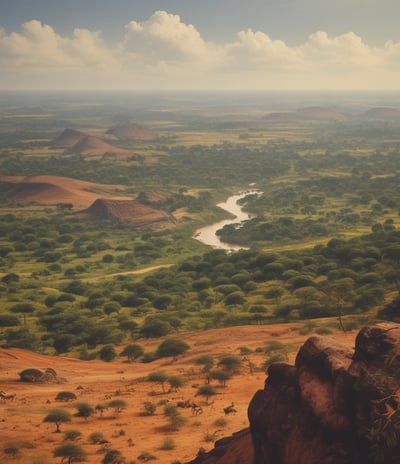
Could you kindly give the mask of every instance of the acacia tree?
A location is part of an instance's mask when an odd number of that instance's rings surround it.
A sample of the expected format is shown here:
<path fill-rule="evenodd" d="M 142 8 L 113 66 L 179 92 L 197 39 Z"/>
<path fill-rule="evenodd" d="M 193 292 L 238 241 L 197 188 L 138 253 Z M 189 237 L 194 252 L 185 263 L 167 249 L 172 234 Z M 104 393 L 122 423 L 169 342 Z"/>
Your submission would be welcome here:
<path fill-rule="evenodd" d="M 199 387 L 197 392 L 196 395 L 204 396 L 206 399 L 207 405 L 210 397 L 216 395 L 217 393 L 215 389 L 212 385 L 204 385 Z"/>
<path fill-rule="evenodd" d="M 18 303 L 14 305 L 10 308 L 10 311 L 15 313 L 22 314 L 23 316 L 23 324 L 26 325 L 26 317 L 28 314 L 32 314 L 35 310 L 36 309 L 34 305 L 30 303 L 25 302 L 23 303 Z"/>
<path fill-rule="evenodd" d="M 120 354 L 120 356 L 127 356 L 129 362 L 132 362 L 140 357 L 144 354 L 144 350 L 143 349 L 140 345 L 136 344 L 131 344 L 126 346 Z"/>
<path fill-rule="evenodd" d="M 56 448 L 54 452 L 54 457 L 62 457 L 64 462 L 64 459 L 66 459 L 68 464 L 71 464 L 75 462 L 79 462 L 86 461 L 86 453 L 81 446 L 71 442 L 67 442 Z"/>
<path fill-rule="evenodd" d="M 156 352 L 157 356 L 161 358 L 166 357 L 172 357 L 175 361 L 178 356 L 183 354 L 189 350 L 190 346 L 185 342 L 179 339 L 171 338 L 163 341 L 158 347 Z"/>
<path fill-rule="evenodd" d="M 46 422 L 50 423 L 54 423 L 56 424 L 56 428 L 55 433 L 60 433 L 60 425 L 63 423 L 70 422 L 71 420 L 71 414 L 67 411 L 63 409 L 54 409 L 49 412 L 49 413 L 44 419 L 43 421 Z"/>
<path fill-rule="evenodd" d="M 153 382 L 160 383 L 162 387 L 163 393 L 165 393 L 165 384 L 168 380 L 169 376 L 166 372 L 162 371 L 154 371 L 149 374 L 147 378 L 148 381 Z"/>

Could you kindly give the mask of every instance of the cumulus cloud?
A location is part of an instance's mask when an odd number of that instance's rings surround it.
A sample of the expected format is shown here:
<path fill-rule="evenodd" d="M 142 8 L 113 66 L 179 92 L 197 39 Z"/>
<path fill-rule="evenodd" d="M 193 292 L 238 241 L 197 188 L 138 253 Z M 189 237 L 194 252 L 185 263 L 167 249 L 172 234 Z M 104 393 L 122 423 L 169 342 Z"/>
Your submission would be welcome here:
<path fill-rule="evenodd" d="M 313 32 L 304 43 L 290 46 L 282 40 L 272 38 L 265 32 L 249 29 L 238 32 L 236 39 L 227 43 L 206 42 L 194 25 L 184 23 L 179 16 L 158 10 L 144 22 L 130 21 L 121 32 L 121 38 L 117 44 L 108 44 L 103 40 L 101 32 L 84 29 L 75 29 L 69 37 L 58 33 L 49 25 L 33 20 L 22 25 L 20 32 L 6 33 L 4 29 L 0 29 L 0 65 L 2 69 L 3 88 L 90 88 L 131 89 L 149 88 L 194 89 L 204 88 L 243 89 L 338 89 L 351 88 L 360 89 L 397 88 L 400 75 L 400 43 L 390 41 L 380 47 L 370 47 L 359 36 L 352 32 L 333 37 L 322 31 Z"/>

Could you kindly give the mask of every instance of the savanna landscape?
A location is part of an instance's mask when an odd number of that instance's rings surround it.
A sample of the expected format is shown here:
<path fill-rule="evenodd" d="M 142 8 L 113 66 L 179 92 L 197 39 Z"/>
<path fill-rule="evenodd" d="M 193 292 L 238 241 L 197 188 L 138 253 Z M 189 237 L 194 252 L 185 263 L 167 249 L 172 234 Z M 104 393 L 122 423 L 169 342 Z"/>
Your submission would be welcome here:
<path fill-rule="evenodd" d="M 248 427 L 247 408 L 255 392 L 263 388 L 267 369 L 272 363 L 294 363 L 298 349 L 312 335 L 330 337 L 352 348 L 359 328 L 382 321 L 400 322 L 400 135 L 400 102 L 397 95 L 375 94 L 364 95 L 252 94 L 28 94 L 1 93 L 0 102 L 0 419 L 2 461 L 6 462 L 45 464 L 50 462 L 133 463 L 152 461 L 169 464 L 189 462 L 214 447 L 214 442 Z M 197 239 L 199 229 L 233 216 L 216 205 L 240 193 L 239 206 L 251 217 L 240 224 L 228 224 L 218 230 L 212 245 Z M 218 240 L 240 249 L 232 252 L 219 248 Z M 237 462 L 252 463 L 250 451 Z M 396 428 L 395 447 L 400 441 Z"/>

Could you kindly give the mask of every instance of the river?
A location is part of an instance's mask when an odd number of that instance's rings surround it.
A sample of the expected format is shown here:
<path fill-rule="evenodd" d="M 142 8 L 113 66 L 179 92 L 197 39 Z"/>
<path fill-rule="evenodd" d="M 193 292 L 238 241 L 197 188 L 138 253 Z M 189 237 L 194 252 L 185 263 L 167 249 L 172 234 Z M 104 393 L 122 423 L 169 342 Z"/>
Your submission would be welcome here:
<path fill-rule="evenodd" d="M 216 234 L 217 231 L 226 225 L 231 224 L 239 224 L 244 221 L 248 220 L 252 217 L 248 213 L 244 212 L 241 207 L 237 202 L 242 198 L 250 194 L 260 193 L 259 191 L 253 190 L 251 191 L 247 191 L 230 197 L 224 202 L 217 204 L 217 206 L 234 215 L 234 218 L 217 222 L 203 227 L 197 230 L 194 236 L 194 238 L 206 244 L 218 249 L 223 249 L 229 251 L 235 251 L 243 249 L 246 249 L 246 247 L 226 243 L 221 241 Z"/>

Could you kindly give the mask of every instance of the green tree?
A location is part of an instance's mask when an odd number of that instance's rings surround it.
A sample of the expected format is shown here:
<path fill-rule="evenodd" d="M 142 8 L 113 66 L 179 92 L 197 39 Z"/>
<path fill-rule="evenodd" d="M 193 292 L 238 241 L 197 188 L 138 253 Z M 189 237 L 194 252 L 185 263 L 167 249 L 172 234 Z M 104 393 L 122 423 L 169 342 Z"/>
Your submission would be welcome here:
<path fill-rule="evenodd" d="M 113 449 L 109 449 L 105 454 L 102 461 L 101 460 L 101 464 L 124 464 L 126 461 L 120 451 Z"/>
<path fill-rule="evenodd" d="M 206 401 L 208 405 L 209 399 L 210 397 L 215 395 L 218 393 L 212 385 L 203 385 L 198 388 L 196 395 L 203 396 L 206 398 Z"/>
<path fill-rule="evenodd" d="M 231 375 L 228 371 L 224 370 L 215 370 L 210 372 L 210 377 L 213 379 L 217 380 L 221 385 L 225 387 L 226 385 L 227 379 L 228 381 L 231 377 Z"/>
<path fill-rule="evenodd" d="M 132 362 L 139 358 L 144 354 L 144 350 L 143 349 L 140 345 L 136 344 L 131 344 L 126 346 L 120 354 L 120 356 L 127 356 L 129 362 Z"/>
<path fill-rule="evenodd" d="M 60 457 L 64 459 L 69 464 L 76 462 L 81 462 L 86 461 L 87 455 L 83 448 L 79 445 L 72 442 L 68 442 L 61 445 L 55 449 L 54 453 L 54 457 Z"/>
<path fill-rule="evenodd" d="M 43 421 L 49 423 L 55 423 L 56 427 L 55 433 L 60 433 L 60 425 L 63 423 L 70 422 L 71 420 L 71 415 L 67 410 L 61 409 L 54 409 L 49 412 L 49 413 L 44 419 Z"/>
<path fill-rule="evenodd" d="M 175 361 L 178 356 L 183 354 L 188 351 L 190 347 L 187 343 L 179 339 L 171 338 L 165 340 L 158 346 L 156 354 L 159 358 L 172 357 Z"/>
<path fill-rule="evenodd" d="M 117 355 L 117 354 L 113 346 L 111 345 L 106 345 L 100 349 L 99 354 L 100 359 L 104 361 L 109 362 L 115 359 Z"/>
<path fill-rule="evenodd" d="M 165 384 L 168 380 L 169 377 L 167 373 L 163 371 L 156 371 L 149 373 L 147 377 L 147 380 L 151 382 L 159 383 L 161 384 L 163 393 L 165 393 Z"/>
<path fill-rule="evenodd" d="M 230 372 L 233 373 L 237 372 L 241 367 L 242 363 L 242 361 L 240 357 L 235 355 L 225 355 L 220 358 L 218 365 Z"/>
<path fill-rule="evenodd" d="M 24 326 L 26 323 L 26 317 L 28 314 L 32 314 L 35 310 L 36 309 L 34 305 L 30 303 L 25 302 L 23 303 L 18 303 L 12 306 L 10 309 L 11 312 L 21 314 L 23 315 L 23 320 Z"/>
<path fill-rule="evenodd" d="M 76 414 L 77 417 L 82 417 L 86 419 L 95 413 L 94 409 L 89 403 L 85 402 L 80 402 L 76 404 L 76 407 L 78 411 Z"/>
<path fill-rule="evenodd" d="M 110 401 L 107 403 L 107 406 L 114 409 L 116 413 L 120 413 L 124 409 L 127 407 L 127 403 L 125 400 L 119 399 L 115 399 Z"/>

